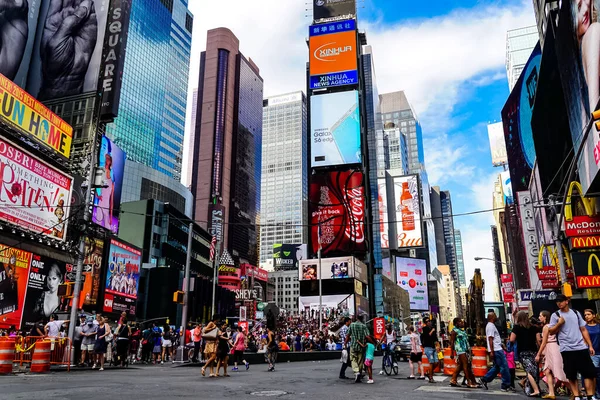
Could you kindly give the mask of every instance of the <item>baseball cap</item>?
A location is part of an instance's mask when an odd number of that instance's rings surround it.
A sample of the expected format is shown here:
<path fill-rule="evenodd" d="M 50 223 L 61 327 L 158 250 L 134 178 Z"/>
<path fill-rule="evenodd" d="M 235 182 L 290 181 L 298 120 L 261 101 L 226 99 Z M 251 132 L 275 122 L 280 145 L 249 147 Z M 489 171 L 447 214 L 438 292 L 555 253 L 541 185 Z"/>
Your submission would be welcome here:
<path fill-rule="evenodd" d="M 555 302 L 560 302 L 569 300 L 569 298 L 563 294 L 558 294 L 555 299 Z"/>
<path fill-rule="evenodd" d="M 86 315 L 85 314 L 81 314 L 80 313 L 79 318 L 86 318 Z"/>

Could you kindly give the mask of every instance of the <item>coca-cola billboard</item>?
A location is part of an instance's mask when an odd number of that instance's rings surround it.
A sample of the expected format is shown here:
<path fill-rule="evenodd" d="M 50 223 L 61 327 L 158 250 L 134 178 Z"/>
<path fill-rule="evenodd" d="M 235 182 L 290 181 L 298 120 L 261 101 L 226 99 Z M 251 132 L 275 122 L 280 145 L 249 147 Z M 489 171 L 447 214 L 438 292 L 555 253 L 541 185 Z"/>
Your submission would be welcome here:
<path fill-rule="evenodd" d="M 365 252 L 367 248 L 364 220 L 365 214 L 365 198 L 362 172 L 351 170 L 337 171 L 314 175 L 310 185 L 311 238 L 313 251 L 317 251 L 319 247 L 319 224 L 320 226 L 320 239 L 323 256 L 333 252 Z"/>

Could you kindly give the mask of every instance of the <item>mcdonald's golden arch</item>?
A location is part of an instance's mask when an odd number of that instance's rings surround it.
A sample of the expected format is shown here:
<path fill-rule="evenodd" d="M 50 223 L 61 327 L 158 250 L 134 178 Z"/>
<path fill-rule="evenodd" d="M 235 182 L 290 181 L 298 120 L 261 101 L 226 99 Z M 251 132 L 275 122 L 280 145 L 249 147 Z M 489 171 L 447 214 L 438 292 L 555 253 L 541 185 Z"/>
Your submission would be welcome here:
<path fill-rule="evenodd" d="M 576 237 L 570 238 L 571 248 L 574 249 L 583 249 L 596 248 L 600 248 L 600 236 L 587 236 L 585 237 Z"/>
<path fill-rule="evenodd" d="M 576 277 L 576 281 L 578 289 L 600 288 L 600 252 L 577 252 L 571 254 Z"/>

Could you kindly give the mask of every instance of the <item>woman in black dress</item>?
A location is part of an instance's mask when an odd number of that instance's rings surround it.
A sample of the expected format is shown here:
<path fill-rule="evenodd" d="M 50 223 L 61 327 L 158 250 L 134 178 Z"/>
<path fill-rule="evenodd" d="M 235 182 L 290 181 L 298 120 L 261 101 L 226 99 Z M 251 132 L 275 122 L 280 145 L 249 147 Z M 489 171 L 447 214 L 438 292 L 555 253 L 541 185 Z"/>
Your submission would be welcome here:
<path fill-rule="evenodd" d="M 229 377 L 227 370 L 230 349 L 230 343 L 231 339 L 229 335 L 226 330 L 228 324 L 224 323 L 218 333 L 217 356 L 217 371 L 216 376 L 219 377 L 219 371 L 222 365 L 224 371 L 224 375 L 222 376 Z"/>
<path fill-rule="evenodd" d="M 111 332 L 106 318 L 98 317 L 99 321 L 99 325 L 96 334 L 96 339 L 94 347 L 94 352 L 97 357 L 97 363 L 98 364 L 94 364 L 93 368 L 94 370 L 99 363 L 100 367 L 99 371 L 103 371 L 104 361 L 108 343 L 107 344 L 106 338 Z"/>
<path fill-rule="evenodd" d="M 527 381 L 525 389 L 528 397 L 539 397 L 540 393 L 539 384 L 539 377 L 538 364 L 535 360 L 538 351 L 537 340 L 537 336 L 539 329 L 531 324 L 528 311 L 519 311 L 516 316 L 516 323 L 510 336 L 510 343 L 517 342 L 519 360 L 523 367 L 527 375 Z"/>

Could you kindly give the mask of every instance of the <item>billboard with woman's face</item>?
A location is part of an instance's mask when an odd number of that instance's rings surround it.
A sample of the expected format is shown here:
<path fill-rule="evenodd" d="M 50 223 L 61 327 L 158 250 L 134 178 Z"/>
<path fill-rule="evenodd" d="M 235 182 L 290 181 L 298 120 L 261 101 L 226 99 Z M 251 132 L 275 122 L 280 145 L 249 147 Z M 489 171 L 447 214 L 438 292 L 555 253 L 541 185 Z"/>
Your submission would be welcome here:
<path fill-rule="evenodd" d="M 101 187 L 96 189 L 95 194 L 93 212 L 93 222 L 117 234 L 119 225 L 119 211 L 121 200 L 121 194 L 126 156 L 125 152 L 118 147 L 110 140 L 103 135 L 101 143 L 98 166 L 102 174 L 102 182 Z"/>

